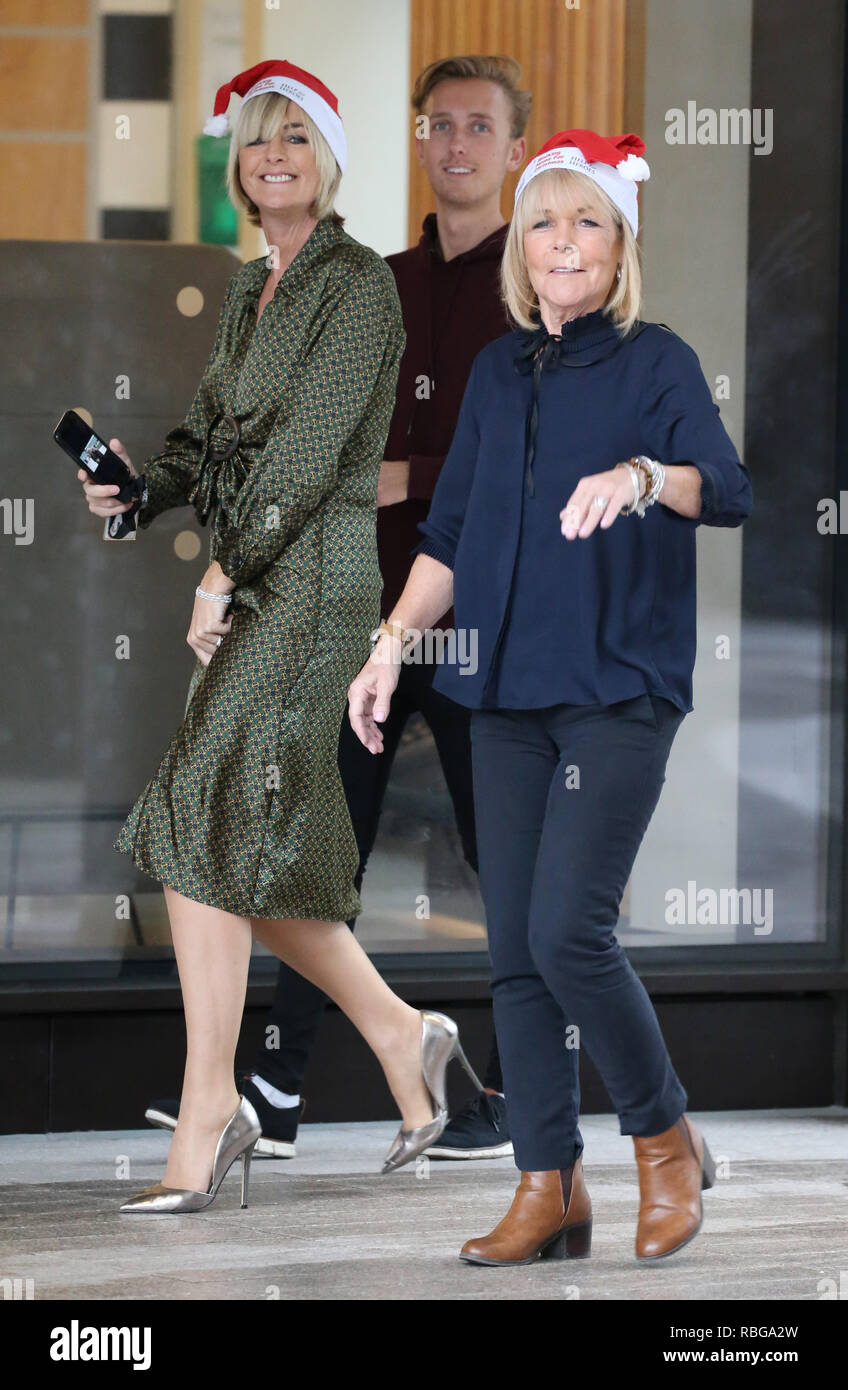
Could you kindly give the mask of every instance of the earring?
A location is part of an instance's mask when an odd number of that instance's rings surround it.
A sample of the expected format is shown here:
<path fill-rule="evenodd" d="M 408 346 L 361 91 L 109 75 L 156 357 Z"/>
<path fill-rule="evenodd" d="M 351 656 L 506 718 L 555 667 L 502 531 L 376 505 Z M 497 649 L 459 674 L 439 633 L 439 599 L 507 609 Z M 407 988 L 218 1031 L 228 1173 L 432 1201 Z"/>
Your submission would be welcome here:
<path fill-rule="evenodd" d="M 616 271 L 616 282 L 620 282 L 622 272 L 620 264 Z"/>

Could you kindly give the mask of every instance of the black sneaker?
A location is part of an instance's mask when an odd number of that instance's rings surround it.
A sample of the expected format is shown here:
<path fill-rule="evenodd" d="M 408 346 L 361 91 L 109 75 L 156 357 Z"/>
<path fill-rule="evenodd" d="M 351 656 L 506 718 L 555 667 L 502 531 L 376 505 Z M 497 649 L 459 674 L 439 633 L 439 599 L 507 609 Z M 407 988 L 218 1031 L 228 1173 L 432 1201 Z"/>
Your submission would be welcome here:
<path fill-rule="evenodd" d="M 499 1095 L 479 1091 L 449 1122 L 436 1144 L 424 1150 L 427 1157 L 439 1159 L 487 1159 L 513 1156 L 513 1146 L 510 1138 L 505 1099 Z"/>
<path fill-rule="evenodd" d="M 295 1140 L 299 1121 L 306 1103 L 303 1097 L 297 1107 L 281 1108 L 272 1105 L 251 1080 L 251 1073 L 239 1078 L 240 1091 L 254 1106 L 262 1126 L 262 1135 L 255 1146 L 254 1155 L 278 1158 L 292 1158 L 296 1156 Z M 145 1111 L 145 1118 L 153 1125 L 173 1131 L 176 1127 L 180 1104 L 179 1099 L 155 1099 Z"/>
<path fill-rule="evenodd" d="M 252 1073 L 241 1077 L 240 1091 L 254 1106 L 262 1127 L 262 1136 L 257 1142 L 254 1153 L 258 1155 L 279 1158 L 292 1158 L 296 1156 L 295 1142 L 299 1121 L 306 1105 L 303 1097 L 297 1106 L 283 1108 L 272 1105 L 252 1081 Z"/>

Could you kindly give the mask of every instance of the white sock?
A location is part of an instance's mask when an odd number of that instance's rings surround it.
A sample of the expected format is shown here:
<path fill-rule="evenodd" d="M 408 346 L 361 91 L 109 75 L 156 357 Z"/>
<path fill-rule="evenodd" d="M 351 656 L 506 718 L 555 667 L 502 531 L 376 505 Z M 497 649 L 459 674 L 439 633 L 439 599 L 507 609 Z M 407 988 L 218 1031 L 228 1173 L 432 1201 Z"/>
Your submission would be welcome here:
<path fill-rule="evenodd" d="M 300 1095 L 291 1095 L 277 1089 L 256 1073 L 252 1073 L 250 1077 L 251 1081 L 269 1102 L 276 1108 L 294 1108 L 300 1104 Z"/>

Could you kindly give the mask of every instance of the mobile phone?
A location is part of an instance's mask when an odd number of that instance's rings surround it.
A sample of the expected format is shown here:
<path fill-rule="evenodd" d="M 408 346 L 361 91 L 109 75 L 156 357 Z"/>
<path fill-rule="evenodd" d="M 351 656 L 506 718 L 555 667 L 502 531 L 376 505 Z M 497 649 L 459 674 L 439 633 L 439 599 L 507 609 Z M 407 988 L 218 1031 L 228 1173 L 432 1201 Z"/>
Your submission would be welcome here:
<path fill-rule="evenodd" d="M 110 485 L 119 485 L 121 491 L 113 496 L 123 503 L 131 500 L 133 494 L 125 489 L 132 481 L 133 475 L 125 463 L 75 411 L 70 410 L 63 415 L 53 433 L 53 437 L 63 450 L 99 484 Z"/>

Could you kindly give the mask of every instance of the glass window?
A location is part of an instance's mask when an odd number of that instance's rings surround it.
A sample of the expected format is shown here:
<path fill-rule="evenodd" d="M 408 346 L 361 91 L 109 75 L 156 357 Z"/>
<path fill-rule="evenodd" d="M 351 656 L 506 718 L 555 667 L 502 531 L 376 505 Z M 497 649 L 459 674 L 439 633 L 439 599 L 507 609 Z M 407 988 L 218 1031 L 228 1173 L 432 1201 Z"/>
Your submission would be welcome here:
<path fill-rule="evenodd" d="M 666 323 L 695 348 L 724 422 L 754 478 L 754 513 L 741 529 L 700 528 L 698 645 L 694 706 L 674 745 L 664 791 L 625 893 L 618 938 L 650 963 L 824 960 L 838 953 L 842 906 L 845 601 L 837 561 L 848 521 L 848 495 L 840 486 L 837 350 L 840 332 L 840 188 L 843 177 L 844 10 L 837 0 L 821 0 L 814 25 L 791 0 L 646 0 L 638 31 L 628 23 L 628 84 L 638 94 L 651 177 L 640 194 L 647 319 Z M 186 192 L 197 150 L 171 123 L 171 21 L 125 28 L 111 15 L 107 45 L 99 49 L 120 83 L 126 43 L 139 45 L 132 93 L 105 86 L 97 130 L 83 111 L 54 112 L 58 140 L 72 131 L 68 162 L 85 184 L 83 163 L 108 136 L 110 153 L 88 209 L 70 211 L 47 252 L 39 206 L 17 205 L 0 253 L 0 298 L 16 330 L 3 338 L 0 389 L 4 457 L 0 561 L 5 655 L 0 755 L 0 980 L 59 973 L 80 977 L 171 968 L 170 936 L 161 888 L 111 847 L 127 811 L 153 772 L 180 720 L 194 656 L 182 642 L 194 585 L 203 571 L 209 538 L 186 509 L 165 513 L 131 545 L 106 544 L 77 496 L 78 483 L 49 436 L 66 408 L 87 410 L 100 432 L 120 435 L 139 465 L 187 410 L 209 349 L 224 288 L 237 260 L 220 246 L 199 244 L 199 211 Z M 363 884 L 359 938 L 375 956 L 409 956 L 433 964 L 486 964 L 485 916 L 432 732 L 416 713 L 401 736 Z M 205 20 L 199 101 L 238 66 L 242 35 L 214 5 Z M 127 148 L 168 151 L 165 165 L 122 163 L 115 104 L 132 97 L 140 140 Z M 408 183 L 400 172 L 390 226 L 405 226 Z M 402 25 L 384 43 L 409 42 Z"/>

